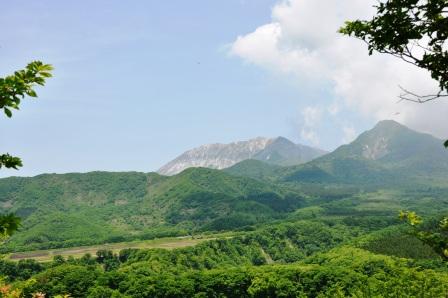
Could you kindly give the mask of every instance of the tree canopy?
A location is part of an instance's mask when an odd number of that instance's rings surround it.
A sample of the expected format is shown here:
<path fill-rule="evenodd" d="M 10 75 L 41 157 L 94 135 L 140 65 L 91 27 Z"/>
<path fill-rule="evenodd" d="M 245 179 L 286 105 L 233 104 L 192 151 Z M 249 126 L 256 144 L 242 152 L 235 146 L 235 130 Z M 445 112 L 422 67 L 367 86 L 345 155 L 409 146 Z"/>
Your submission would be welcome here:
<path fill-rule="evenodd" d="M 404 93 L 399 96 L 403 99 L 421 103 L 448 96 L 448 56 L 446 40 L 448 35 L 448 0 L 388 0 L 379 3 L 376 7 L 378 13 L 370 20 L 361 20 L 349 21 L 340 29 L 340 33 L 358 38 L 367 43 L 370 56 L 375 52 L 390 54 L 416 66 L 429 71 L 432 78 L 439 82 L 439 90 L 432 94 L 420 95 L 403 88 Z"/>

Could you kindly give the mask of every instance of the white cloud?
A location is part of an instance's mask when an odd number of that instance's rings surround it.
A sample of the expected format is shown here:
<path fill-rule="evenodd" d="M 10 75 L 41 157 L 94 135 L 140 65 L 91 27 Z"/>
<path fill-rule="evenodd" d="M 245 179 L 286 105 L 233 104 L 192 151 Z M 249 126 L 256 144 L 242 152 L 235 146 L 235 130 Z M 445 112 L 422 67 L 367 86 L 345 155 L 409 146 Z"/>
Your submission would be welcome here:
<path fill-rule="evenodd" d="M 302 114 L 304 121 L 304 125 L 308 127 L 313 127 L 317 125 L 321 119 L 322 115 L 322 110 L 318 107 L 307 106 L 302 112 Z"/>
<path fill-rule="evenodd" d="M 370 120 L 395 119 L 417 129 L 427 131 L 439 136 L 444 136 L 448 111 L 448 103 L 442 101 L 432 104 L 422 105 L 405 102 L 397 103 L 400 85 L 419 93 L 423 94 L 436 90 L 438 84 L 430 78 L 428 73 L 393 57 L 379 54 L 368 56 L 365 44 L 356 39 L 342 36 L 336 32 L 345 20 L 369 18 L 374 12 L 373 6 L 376 0 L 285 0 L 279 2 L 273 9 L 271 22 L 261 26 L 251 33 L 238 37 L 232 45 L 231 53 L 242 58 L 249 63 L 265 68 L 271 71 L 296 76 L 298 86 L 310 85 L 319 86 L 326 82 L 331 84 L 333 97 L 327 100 L 326 112 L 334 116 L 343 110 L 358 113 Z M 310 139 L 317 139 L 307 130 L 304 134 Z"/>
<path fill-rule="evenodd" d="M 342 142 L 345 144 L 352 142 L 356 137 L 357 135 L 355 128 L 351 125 L 344 125 L 343 128 L 343 137 Z"/>
<path fill-rule="evenodd" d="M 316 132 L 316 129 L 319 125 L 321 121 L 322 117 L 322 109 L 319 107 L 311 106 L 307 106 L 302 110 L 301 114 L 303 121 L 302 126 L 300 130 L 300 135 L 301 139 L 305 141 L 310 143 L 315 146 L 319 145 L 320 140 Z"/>
<path fill-rule="evenodd" d="M 315 146 L 319 145 L 320 141 L 315 131 L 309 128 L 303 127 L 300 132 L 300 135 L 301 139 L 307 142 L 308 142 L 314 146 Z"/>

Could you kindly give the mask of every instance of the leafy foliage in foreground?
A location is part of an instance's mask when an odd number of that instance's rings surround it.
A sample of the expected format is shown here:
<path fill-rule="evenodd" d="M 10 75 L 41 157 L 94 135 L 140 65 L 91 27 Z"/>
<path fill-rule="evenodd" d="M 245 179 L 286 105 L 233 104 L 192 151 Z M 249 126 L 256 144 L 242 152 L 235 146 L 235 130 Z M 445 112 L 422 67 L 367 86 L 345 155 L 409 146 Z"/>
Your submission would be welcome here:
<path fill-rule="evenodd" d="M 21 100 L 26 96 L 37 97 L 37 93 L 33 89 L 35 84 L 44 85 L 46 78 L 51 77 L 52 66 L 43 63 L 39 61 L 35 61 L 28 64 L 24 70 L 17 71 L 12 75 L 0 79 L 0 110 L 3 110 L 6 116 L 10 118 L 12 117 L 12 109 L 18 110 Z M 12 214 L 0 215 L 0 237 L 3 239 L 12 235 L 18 228 L 20 223 L 20 219 Z M 14 157 L 7 153 L 3 154 L 0 154 L 0 167 L 16 169 L 22 166 L 22 160 L 18 157 Z"/>
<path fill-rule="evenodd" d="M 0 79 L 0 109 L 4 112 L 7 117 L 11 118 L 13 109 L 18 110 L 22 99 L 28 96 L 36 98 L 37 94 L 34 89 L 36 84 L 43 86 L 45 83 L 46 79 L 51 77 L 52 66 L 39 61 L 35 61 L 28 64 L 25 69 L 17 71 L 12 75 Z M 8 154 L 0 154 L 0 169 L 3 167 L 16 169 L 22 166 L 22 162 L 20 158 L 12 156 Z"/>
<path fill-rule="evenodd" d="M 409 225 L 413 227 L 413 234 L 424 243 L 433 248 L 434 251 L 442 258 L 446 261 L 448 261 L 448 217 L 444 217 L 439 221 L 433 222 L 435 221 L 430 222 L 425 225 L 422 225 L 423 221 L 415 212 L 400 212 L 400 218 L 407 221 Z"/>

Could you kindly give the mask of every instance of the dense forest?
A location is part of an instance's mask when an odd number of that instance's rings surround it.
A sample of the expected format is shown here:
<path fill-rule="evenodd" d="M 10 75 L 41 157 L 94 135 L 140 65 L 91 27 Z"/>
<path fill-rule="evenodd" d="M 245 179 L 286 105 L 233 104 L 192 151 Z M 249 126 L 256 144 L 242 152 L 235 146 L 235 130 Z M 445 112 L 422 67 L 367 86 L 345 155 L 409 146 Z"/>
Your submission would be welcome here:
<path fill-rule="evenodd" d="M 53 297 L 67 293 L 74 297 L 353 297 L 445 297 L 447 289 L 448 275 L 446 266 L 431 249 L 412 238 L 400 227 L 364 236 L 370 228 L 355 228 L 341 224 L 298 221 L 293 223 L 280 223 L 228 239 L 223 239 L 208 241 L 193 247 L 171 250 L 147 250 L 125 249 L 117 253 L 105 250 L 98 251 L 95 256 L 86 255 L 79 259 L 58 257 L 48 263 L 41 263 L 31 260 L 22 260 L 18 262 L 4 261 L 0 262 L 0 273 L 8 277 L 4 280 L 26 296 L 41 292 Z"/>

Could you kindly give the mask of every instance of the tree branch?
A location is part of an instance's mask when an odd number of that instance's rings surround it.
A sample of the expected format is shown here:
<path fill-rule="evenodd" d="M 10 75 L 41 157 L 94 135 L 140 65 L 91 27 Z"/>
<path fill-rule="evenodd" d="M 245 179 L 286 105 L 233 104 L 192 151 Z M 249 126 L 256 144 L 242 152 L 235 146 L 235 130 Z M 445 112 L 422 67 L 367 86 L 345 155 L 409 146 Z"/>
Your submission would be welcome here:
<path fill-rule="evenodd" d="M 399 95 L 400 100 L 399 101 L 399 102 L 404 101 L 402 100 L 418 103 L 424 103 L 441 98 L 443 98 L 448 97 L 448 94 L 444 93 L 441 89 L 437 94 L 427 95 L 420 95 L 410 91 L 406 89 L 401 86 L 398 87 L 404 92 Z"/>

